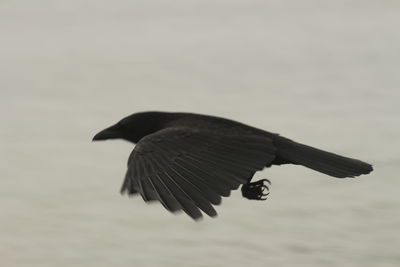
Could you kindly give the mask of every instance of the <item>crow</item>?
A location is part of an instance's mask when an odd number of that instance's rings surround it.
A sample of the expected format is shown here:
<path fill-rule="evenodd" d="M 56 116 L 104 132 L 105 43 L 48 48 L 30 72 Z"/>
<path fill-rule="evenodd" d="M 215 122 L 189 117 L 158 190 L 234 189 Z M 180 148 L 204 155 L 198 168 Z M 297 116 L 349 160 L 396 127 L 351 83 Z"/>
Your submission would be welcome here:
<path fill-rule="evenodd" d="M 121 192 L 130 195 L 140 194 L 145 202 L 158 201 L 170 212 L 183 211 L 195 220 L 202 218 L 202 212 L 213 218 L 218 214 L 212 206 L 221 204 L 221 196 L 228 197 L 231 190 L 239 189 L 240 184 L 243 197 L 256 200 L 265 200 L 268 194 L 270 182 L 266 178 L 256 182 L 251 182 L 253 175 L 258 171 L 273 165 L 292 164 L 301 165 L 330 176 L 340 178 L 353 177 L 370 173 L 373 169 L 371 165 L 356 159 L 349 158 L 325 151 L 293 141 L 278 134 L 266 131 L 231 120 L 213 116 L 189 113 L 174 113 L 153 111 L 136 113 L 124 118 L 114 125 L 100 132 L 94 136 L 93 141 L 112 139 L 123 139 L 136 144 L 128 159 L 127 170 Z"/>

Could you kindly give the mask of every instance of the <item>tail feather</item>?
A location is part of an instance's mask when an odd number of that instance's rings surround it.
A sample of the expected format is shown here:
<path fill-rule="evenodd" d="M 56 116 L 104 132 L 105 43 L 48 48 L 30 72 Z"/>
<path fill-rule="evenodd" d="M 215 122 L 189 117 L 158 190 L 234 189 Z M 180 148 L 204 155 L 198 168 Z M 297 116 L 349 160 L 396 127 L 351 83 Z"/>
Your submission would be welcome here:
<path fill-rule="evenodd" d="M 369 164 L 356 159 L 349 158 L 298 143 L 283 137 L 277 137 L 275 144 L 277 148 L 277 157 L 295 164 L 299 164 L 325 174 L 338 178 L 353 177 L 370 173 L 373 169 L 372 165 Z"/>

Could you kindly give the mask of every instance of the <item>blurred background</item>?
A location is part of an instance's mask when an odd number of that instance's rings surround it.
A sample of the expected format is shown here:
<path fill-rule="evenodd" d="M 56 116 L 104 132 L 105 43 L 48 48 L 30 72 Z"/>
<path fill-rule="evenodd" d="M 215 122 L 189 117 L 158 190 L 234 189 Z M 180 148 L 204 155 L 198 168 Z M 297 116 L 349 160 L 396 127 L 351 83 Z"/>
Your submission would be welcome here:
<path fill-rule="evenodd" d="M 211 266 L 400 266 L 400 197 L 399 193 L 400 149 L 400 74 L 400 2 L 388 0 L 377 1 L 257 0 L 93 1 L 17 1 L 1 0 L 0 5 L 0 121 L 0 266 Z M 244 200 L 237 190 L 218 207 L 219 217 L 195 223 L 186 215 L 171 216 L 160 204 L 147 205 L 139 197 L 129 198 L 119 194 L 129 154 L 134 146 L 124 141 L 90 143 L 94 134 L 129 114 L 146 110 L 182 111 L 211 114 L 230 118 L 283 135 L 294 140 L 373 163 L 375 170 L 372 174 L 355 179 L 335 179 L 302 167 L 294 166 L 275 167 L 256 174 L 256 178 L 269 178 L 273 183 L 269 199 L 265 202 Z"/>

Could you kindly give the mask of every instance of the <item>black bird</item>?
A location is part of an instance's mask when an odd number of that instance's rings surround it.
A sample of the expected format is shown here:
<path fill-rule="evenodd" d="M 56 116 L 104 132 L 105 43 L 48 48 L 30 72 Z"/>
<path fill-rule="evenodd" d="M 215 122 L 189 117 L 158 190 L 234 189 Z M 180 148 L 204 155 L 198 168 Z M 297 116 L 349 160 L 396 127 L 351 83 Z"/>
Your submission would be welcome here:
<path fill-rule="evenodd" d="M 295 142 L 280 135 L 262 130 L 231 120 L 212 116 L 188 113 L 146 112 L 140 112 L 124 118 L 114 125 L 100 132 L 94 136 L 93 140 L 123 139 L 137 144 L 129 157 L 127 171 L 120 193 L 140 194 L 145 201 L 159 201 L 167 210 L 174 212 L 182 210 L 195 220 L 202 217 L 201 211 L 212 217 L 218 215 L 212 205 L 218 205 L 221 201 L 221 196 L 229 196 L 231 191 L 242 185 L 242 195 L 249 199 L 264 200 L 267 194 L 269 181 L 265 179 L 255 182 L 250 182 L 255 172 L 272 165 L 291 164 L 298 164 L 337 178 L 353 177 L 370 173 L 373 169 L 371 165 L 359 160 L 345 157 Z"/>

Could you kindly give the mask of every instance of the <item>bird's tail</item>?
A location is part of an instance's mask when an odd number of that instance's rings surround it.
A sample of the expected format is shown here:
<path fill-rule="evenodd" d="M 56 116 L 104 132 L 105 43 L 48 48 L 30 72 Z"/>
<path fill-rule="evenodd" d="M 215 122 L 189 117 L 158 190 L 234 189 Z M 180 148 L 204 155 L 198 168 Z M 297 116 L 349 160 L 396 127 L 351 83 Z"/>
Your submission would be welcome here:
<path fill-rule="evenodd" d="M 290 163 L 299 164 L 325 174 L 338 178 L 353 177 L 370 173 L 373 169 L 372 165 L 369 164 L 356 159 L 349 158 L 298 143 L 286 138 L 279 136 L 274 142 L 277 148 L 277 156 L 285 161 L 289 161 Z"/>

